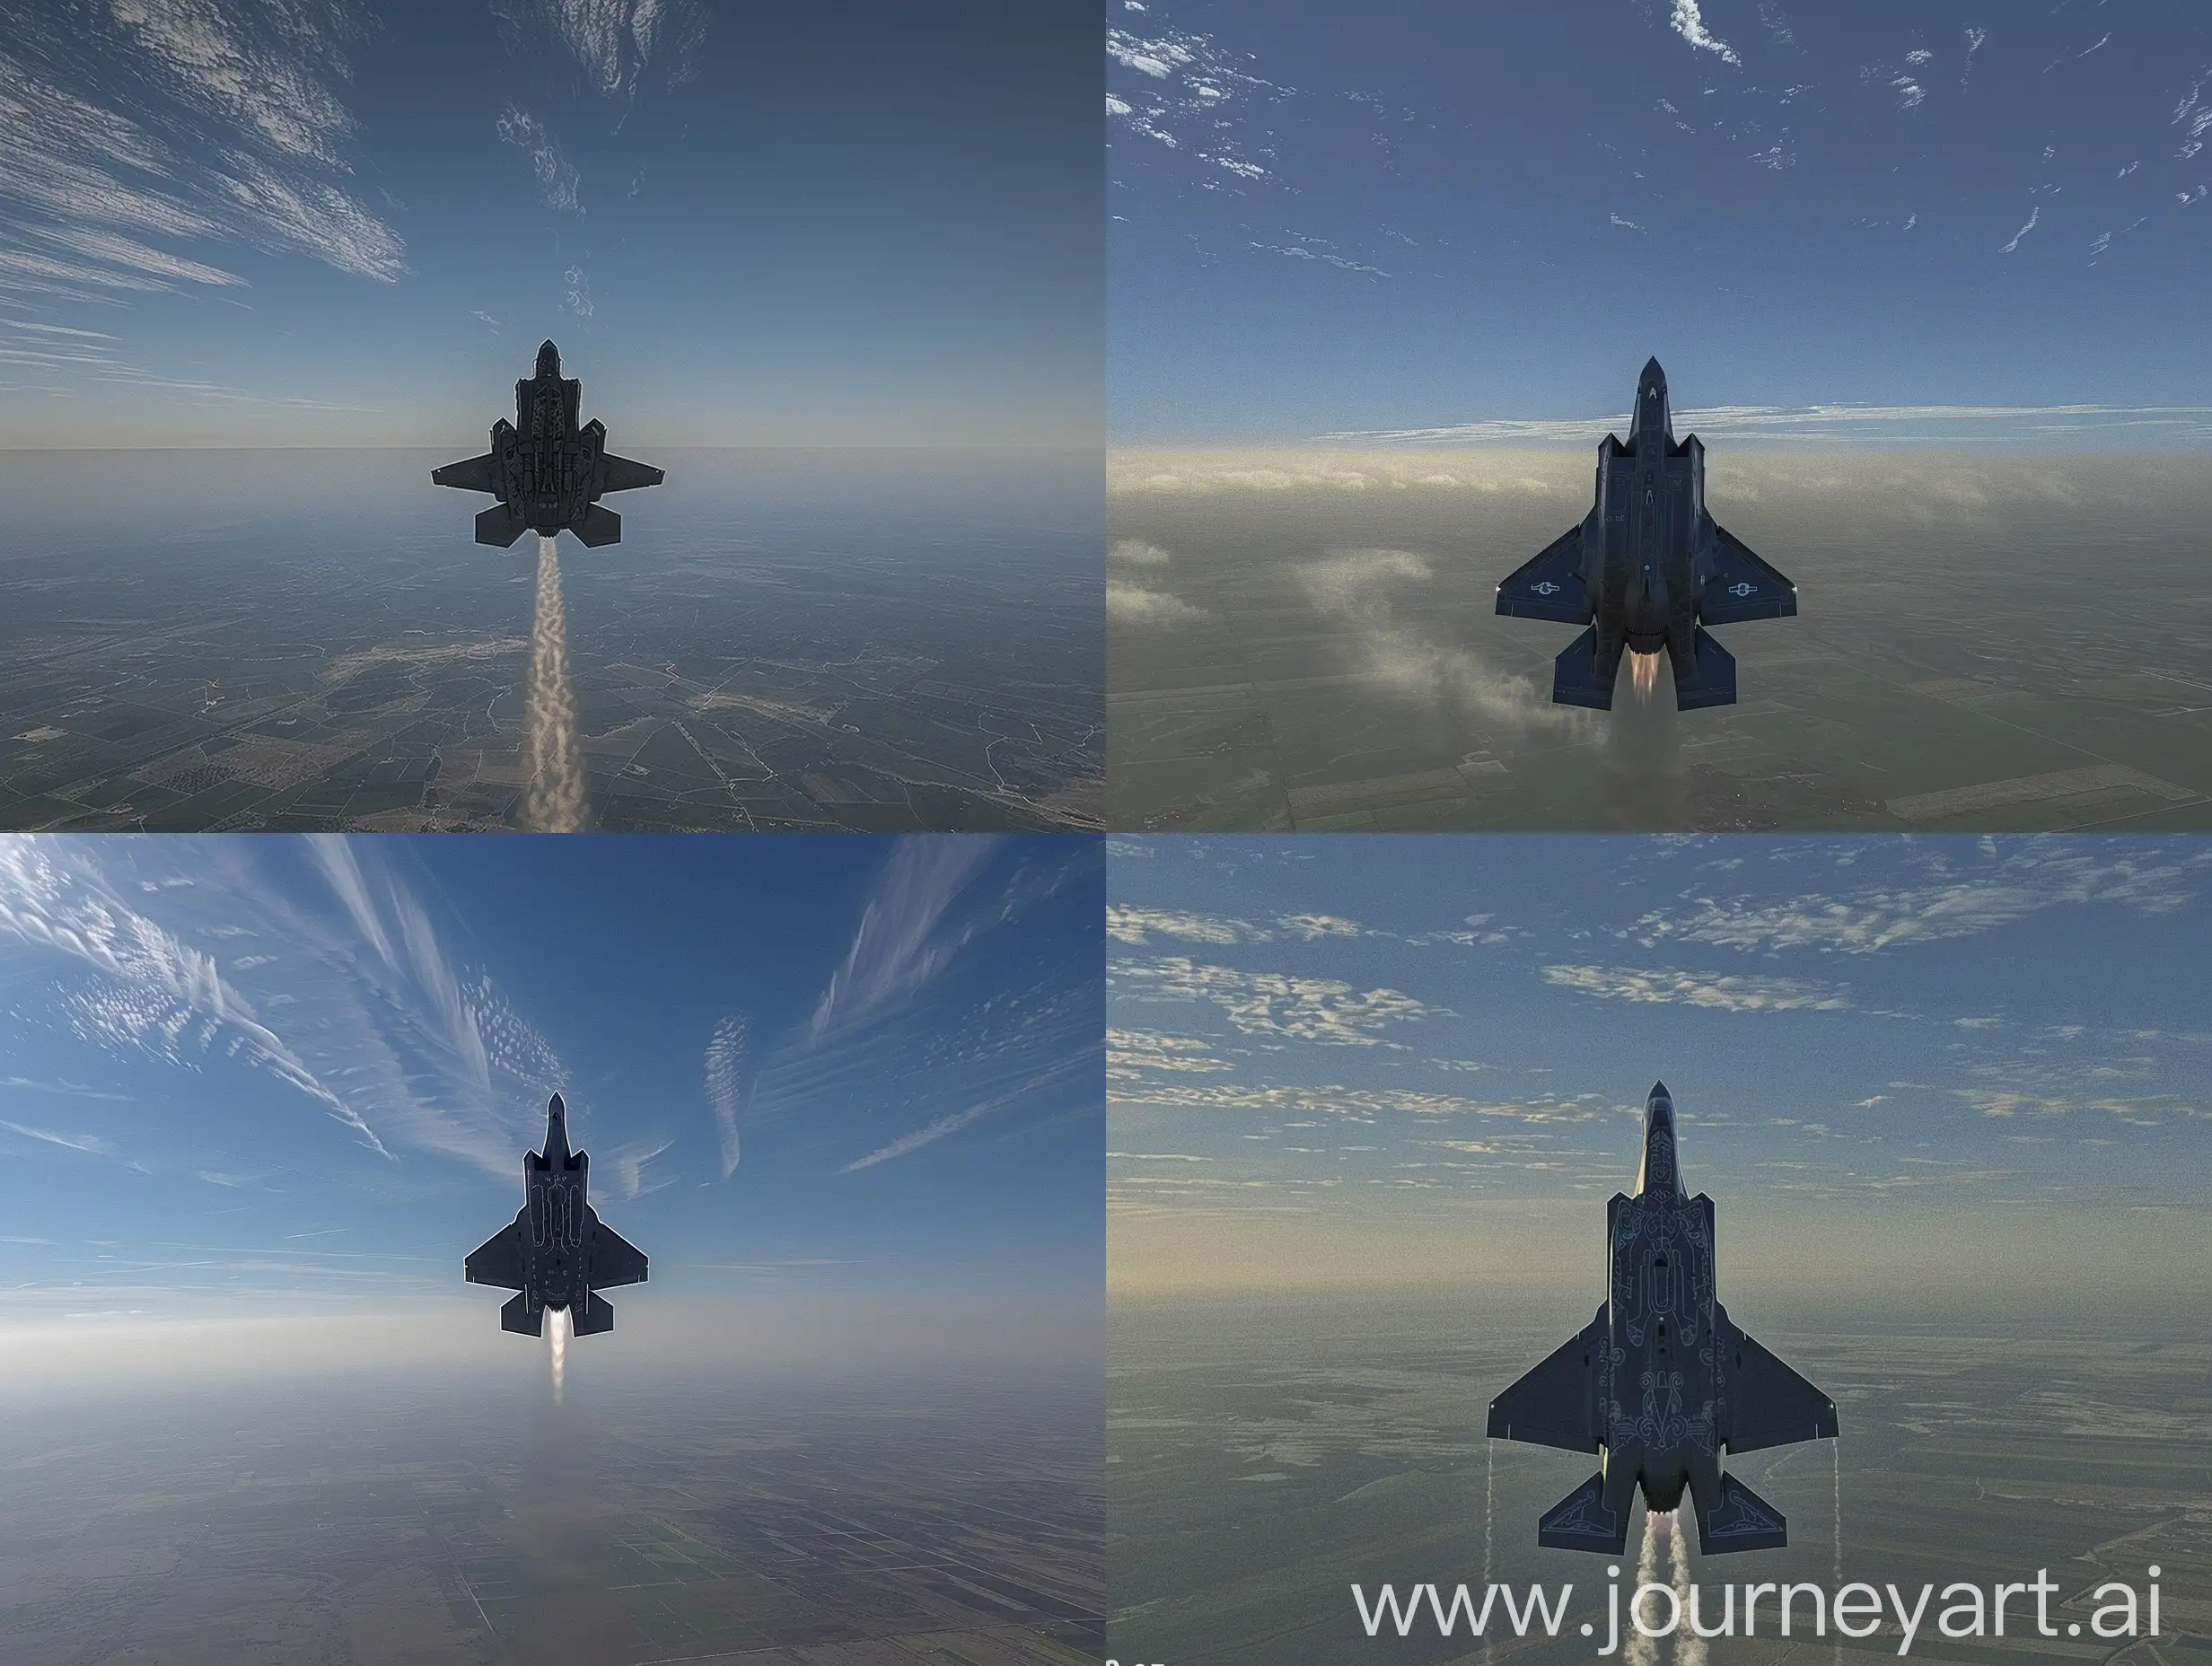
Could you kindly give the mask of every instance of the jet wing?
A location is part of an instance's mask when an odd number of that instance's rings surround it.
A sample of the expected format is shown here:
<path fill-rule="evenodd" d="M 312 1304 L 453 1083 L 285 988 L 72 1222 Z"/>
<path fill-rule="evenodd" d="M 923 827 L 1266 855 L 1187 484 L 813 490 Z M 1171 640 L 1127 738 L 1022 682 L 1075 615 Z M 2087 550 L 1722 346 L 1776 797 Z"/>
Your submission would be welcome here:
<path fill-rule="evenodd" d="M 1490 1403 L 1488 1435 L 1583 1451 L 1595 1451 L 1600 1444 L 1594 1416 L 1593 1385 L 1594 1367 L 1606 1341 L 1602 1309 L 1591 1326 L 1562 1346 Z"/>
<path fill-rule="evenodd" d="M 595 1219 L 592 1230 L 592 1250 L 589 1283 L 593 1289 L 646 1282 L 648 1258 L 608 1225 Z"/>
<path fill-rule="evenodd" d="M 1836 1407 L 1826 1396 L 1726 1318 L 1725 1309 L 1717 1314 L 1716 1340 L 1722 1345 L 1725 1388 L 1725 1426 L 1721 1433 L 1729 1452 L 1741 1452 L 1838 1435 Z"/>
<path fill-rule="evenodd" d="M 488 493 L 496 492 L 493 476 L 494 455 L 487 454 L 443 466 L 431 471 L 434 483 L 443 486 Z"/>
<path fill-rule="evenodd" d="M 602 455 L 602 491 L 620 491 L 663 484 L 664 471 L 661 469 L 609 453 Z"/>
<path fill-rule="evenodd" d="M 1496 610 L 1498 615 L 1539 618 L 1570 624 L 1588 624 L 1593 614 L 1582 574 L 1584 526 L 1579 522 L 1497 585 Z"/>
<path fill-rule="evenodd" d="M 1702 623 L 1711 626 L 1751 619 L 1795 616 L 1797 609 L 1795 588 L 1791 582 L 1729 532 L 1716 525 L 1713 566 L 1698 592 L 1698 611 Z"/>
<path fill-rule="evenodd" d="M 522 1258 L 522 1219 L 518 1219 L 469 1255 L 464 1263 L 465 1281 L 521 1291 L 525 1285 Z"/>

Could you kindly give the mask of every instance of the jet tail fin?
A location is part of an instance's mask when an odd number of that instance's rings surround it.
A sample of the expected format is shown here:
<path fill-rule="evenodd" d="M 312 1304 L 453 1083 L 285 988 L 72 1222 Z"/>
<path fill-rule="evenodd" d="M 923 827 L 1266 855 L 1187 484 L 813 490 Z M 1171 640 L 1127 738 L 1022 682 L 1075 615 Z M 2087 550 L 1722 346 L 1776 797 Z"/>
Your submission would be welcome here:
<path fill-rule="evenodd" d="M 1604 1500 L 1604 1476 L 1595 1472 L 1540 1519 L 1538 1541 L 1540 1547 L 1579 1550 L 1618 1556 L 1624 1553 L 1628 1529 L 1628 1512 L 1610 1509 Z"/>
<path fill-rule="evenodd" d="M 527 1293 L 515 1296 L 502 1307 L 500 1315 L 502 1328 L 507 1331 L 536 1337 L 542 1335 L 543 1308 L 531 1306 Z"/>
<path fill-rule="evenodd" d="M 1554 703 L 1611 710 L 1614 692 L 1611 680 L 1600 678 L 1596 662 L 1596 629 L 1592 625 L 1555 659 Z"/>
<path fill-rule="evenodd" d="M 1676 664 L 1675 689 L 1678 710 L 1692 710 L 1736 703 L 1736 676 L 1734 658 L 1703 627 L 1697 627 L 1692 639 L 1692 661 L 1687 679 L 1682 674 L 1684 668 Z"/>
<path fill-rule="evenodd" d="M 1697 1512 L 1700 1556 L 1707 1556 L 1734 1551 L 1784 1548 L 1787 1544 L 1786 1517 L 1731 1474 L 1722 1474 L 1720 1496 L 1712 1508 Z"/>
<path fill-rule="evenodd" d="M 578 1337 L 611 1331 L 614 1327 L 614 1311 L 611 1305 L 593 1289 L 586 1292 L 585 1300 L 581 1311 L 572 1309 L 570 1316 L 574 1333 Z"/>
<path fill-rule="evenodd" d="M 591 548 L 619 543 L 621 538 L 621 518 L 618 513 L 594 503 L 588 507 L 582 519 L 571 524 L 570 529 L 583 544 Z"/>
<path fill-rule="evenodd" d="M 479 513 L 474 522 L 476 543 L 510 548 L 528 529 L 528 523 L 504 504 L 498 504 Z"/>

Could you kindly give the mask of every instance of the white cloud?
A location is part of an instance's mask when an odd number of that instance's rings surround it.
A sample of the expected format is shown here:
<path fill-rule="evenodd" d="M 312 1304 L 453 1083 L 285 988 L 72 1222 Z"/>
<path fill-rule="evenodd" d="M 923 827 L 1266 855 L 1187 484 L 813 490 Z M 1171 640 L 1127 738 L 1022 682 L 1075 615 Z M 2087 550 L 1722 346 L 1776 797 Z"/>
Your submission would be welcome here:
<path fill-rule="evenodd" d="M 1702 19 L 1698 0 L 1674 0 L 1669 27 L 1693 48 L 1714 53 L 1728 65 L 1740 66 L 1741 60 L 1735 52 L 1724 42 L 1712 35 Z"/>
<path fill-rule="evenodd" d="M 1406 1114 L 1426 1118 L 1476 1117 L 1532 1123 L 1581 1123 L 1615 1117 L 1618 1109 L 1591 1097 L 1537 1095 L 1521 1099 L 1481 1099 L 1417 1090 L 1329 1085 L 1307 1086 L 1250 1086 L 1229 1083 L 1198 1083 L 1121 1077 L 1109 1088 L 1112 1101 L 1192 1110 L 1345 1117 L 1361 1120 L 1382 1114 Z"/>
<path fill-rule="evenodd" d="M 1233 1068 L 1228 1062 L 1212 1057 L 1204 1040 L 1149 1030 L 1110 1027 L 1107 1037 L 1109 1077 L 1136 1079 L 1144 1072 L 1159 1072 L 1182 1074 L 1223 1073 Z"/>
<path fill-rule="evenodd" d="M 1677 1004 L 1734 1012 L 1846 1009 L 1852 1004 L 1848 989 L 1781 978 L 1711 974 L 1669 969 L 1652 969 L 1589 965 L 1552 965 L 1543 969 L 1546 982 L 1594 996 L 1645 1004 Z"/>
<path fill-rule="evenodd" d="M 1210 1002 L 1225 1013 L 1233 1025 L 1244 1033 L 1336 1045 L 1374 1046 L 1382 1043 L 1380 1032 L 1391 1025 L 1445 1014 L 1445 1010 L 1399 991 L 1384 988 L 1359 991 L 1339 980 L 1251 972 L 1197 962 L 1186 957 L 1169 957 L 1155 960 L 1117 960 L 1109 969 L 1116 986 L 1134 998 Z"/>
<path fill-rule="evenodd" d="M 1206 609 L 1188 603 L 1170 592 L 1154 590 L 1122 579 L 1109 577 L 1106 592 L 1108 618 L 1121 624 L 1172 627 L 1187 624 L 1208 616 Z"/>
<path fill-rule="evenodd" d="M 1217 944 L 1268 941 L 1270 934 L 1236 918 L 1187 910 L 1161 909 L 1126 904 L 1110 904 L 1107 912 L 1107 933 L 1114 941 L 1139 945 L 1154 935 Z"/>
<path fill-rule="evenodd" d="M 1744 896 L 1695 898 L 1679 908 L 1648 914 L 1637 922 L 1635 935 L 1647 945 L 1675 939 L 1760 953 L 1804 948 L 1849 955 L 1875 953 L 1897 947 L 1979 934 L 2058 907 L 2118 906 L 2154 916 L 2176 911 L 2196 897 L 2209 855 L 2184 849 L 2170 855 L 2157 846 L 2112 854 L 2094 846 L 2032 840 L 1979 866 L 1938 849 L 1920 860 L 1926 878 L 1919 883 L 1862 886 L 1837 894 L 1810 892 L 1776 902 Z"/>

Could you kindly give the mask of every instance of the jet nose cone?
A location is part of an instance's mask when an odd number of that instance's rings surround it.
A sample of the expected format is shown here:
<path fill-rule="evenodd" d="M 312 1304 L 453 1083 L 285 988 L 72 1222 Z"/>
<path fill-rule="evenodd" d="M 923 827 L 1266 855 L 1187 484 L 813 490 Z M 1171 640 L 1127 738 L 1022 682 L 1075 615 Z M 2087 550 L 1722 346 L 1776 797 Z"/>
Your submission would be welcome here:
<path fill-rule="evenodd" d="M 1647 1104 L 1663 1100 L 1671 1100 L 1671 1095 L 1664 1083 L 1661 1082 L 1656 1082 L 1647 1096 Z"/>
<path fill-rule="evenodd" d="M 561 1095 L 557 1092 L 551 1095 L 549 1103 L 549 1114 L 557 1118 L 565 1114 L 565 1106 Z"/>
<path fill-rule="evenodd" d="M 560 365 L 559 352 L 554 341 L 548 339 L 541 344 L 537 359 L 537 372 L 540 376 L 558 375 Z"/>
<path fill-rule="evenodd" d="M 1654 356 L 1648 359 L 1641 373 L 1641 381 L 1649 385 L 1655 384 L 1663 390 L 1666 383 L 1665 373 L 1658 360 Z"/>

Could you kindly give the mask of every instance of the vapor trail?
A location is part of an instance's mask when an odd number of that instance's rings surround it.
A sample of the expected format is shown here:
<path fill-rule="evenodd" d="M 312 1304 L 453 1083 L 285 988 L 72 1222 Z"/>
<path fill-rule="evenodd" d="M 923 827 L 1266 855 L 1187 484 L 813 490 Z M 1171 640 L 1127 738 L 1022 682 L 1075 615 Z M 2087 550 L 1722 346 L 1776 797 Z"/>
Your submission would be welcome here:
<path fill-rule="evenodd" d="M 523 817 L 531 831 L 573 832 L 583 829 L 585 809 L 584 775 L 576 732 L 575 706 L 566 652 L 564 609 L 556 539 L 540 537 L 535 627 L 526 706 L 527 750 L 530 775 Z"/>
<path fill-rule="evenodd" d="M 565 1364 L 569 1318 L 568 1311 L 556 1308 L 547 1313 L 547 1328 L 554 1402 L 557 1407 L 562 1403 L 565 1383 Z"/>

